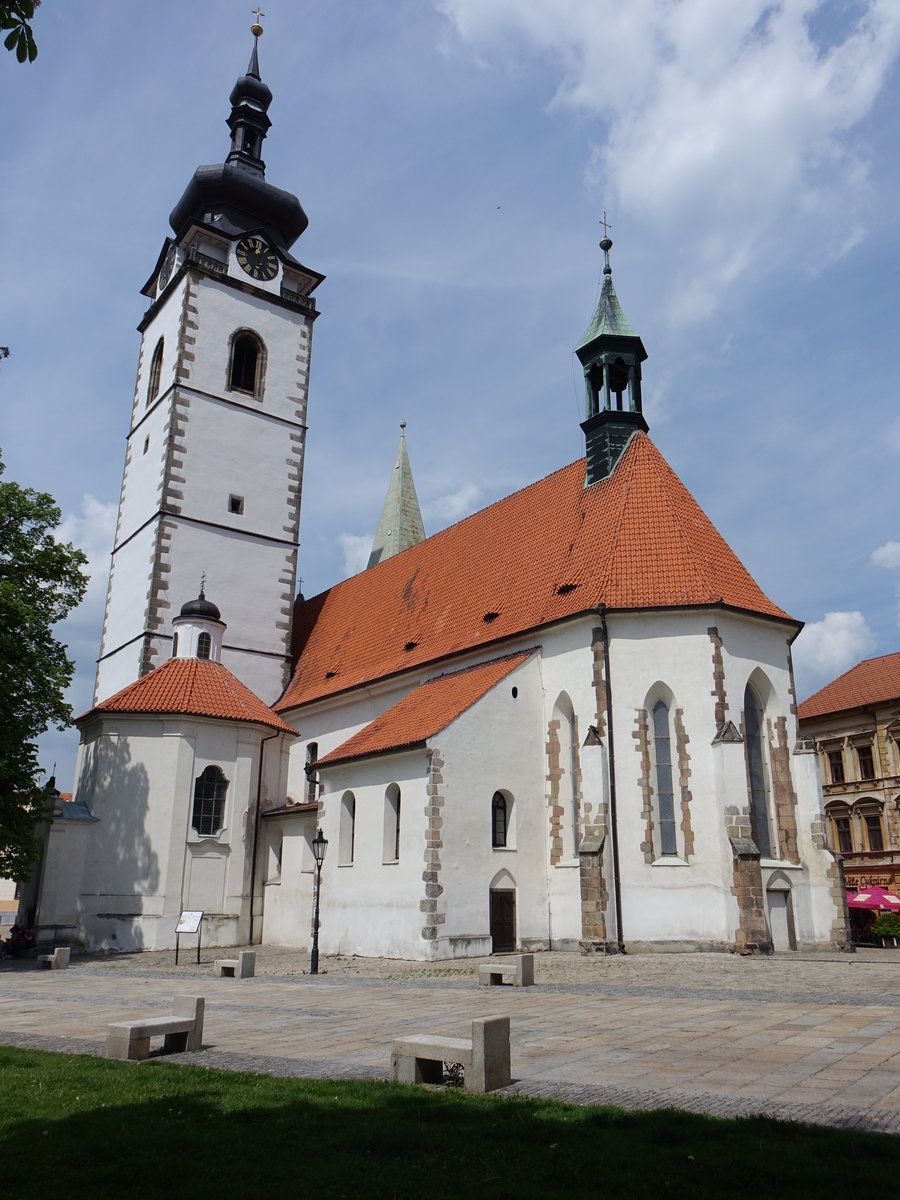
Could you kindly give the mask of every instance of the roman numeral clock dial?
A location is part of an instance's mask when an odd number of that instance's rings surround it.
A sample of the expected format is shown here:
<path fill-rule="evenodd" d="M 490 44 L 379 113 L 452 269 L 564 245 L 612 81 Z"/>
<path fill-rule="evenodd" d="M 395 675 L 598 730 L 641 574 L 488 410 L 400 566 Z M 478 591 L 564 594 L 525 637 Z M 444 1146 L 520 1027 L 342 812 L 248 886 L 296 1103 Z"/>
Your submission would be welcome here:
<path fill-rule="evenodd" d="M 241 268 L 254 279 L 267 281 L 271 281 L 278 272 L 278 259 L 269 246 L 260 237 L 245 237 L 238 242 L 236 249 L 236 257 Z"/>

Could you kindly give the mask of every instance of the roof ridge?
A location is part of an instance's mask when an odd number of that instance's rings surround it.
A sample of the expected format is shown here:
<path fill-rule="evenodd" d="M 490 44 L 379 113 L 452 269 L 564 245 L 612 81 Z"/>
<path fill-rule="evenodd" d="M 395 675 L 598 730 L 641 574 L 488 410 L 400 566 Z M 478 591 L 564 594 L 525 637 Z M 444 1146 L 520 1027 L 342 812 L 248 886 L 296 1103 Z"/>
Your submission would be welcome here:
<path fill-rule="evenodd" d="M 535 645 L 522 650 L 517 650 L 475 663 L 469 664 L 454 671 L 446 671 L 431 677 L 423 682 L 420 686 L 461 675 L 477 669 L 497 664 L 520 657 L 526 657 L 536 652 L 539 646 Z"/>

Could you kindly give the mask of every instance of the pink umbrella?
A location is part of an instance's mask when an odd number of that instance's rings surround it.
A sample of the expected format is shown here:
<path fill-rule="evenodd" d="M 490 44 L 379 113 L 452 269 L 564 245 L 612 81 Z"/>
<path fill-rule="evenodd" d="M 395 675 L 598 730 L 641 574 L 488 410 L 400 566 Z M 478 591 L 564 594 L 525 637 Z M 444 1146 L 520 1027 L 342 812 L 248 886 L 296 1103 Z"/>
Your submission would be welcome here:
<path fill-rule="evenodd" d="M 874 886 L 855 893 L 848 893 L 847 900 L 849 908 L 866 909 L 877 909 L 895 912 L 900 912 L 900 896 L 878 886 Z"/>

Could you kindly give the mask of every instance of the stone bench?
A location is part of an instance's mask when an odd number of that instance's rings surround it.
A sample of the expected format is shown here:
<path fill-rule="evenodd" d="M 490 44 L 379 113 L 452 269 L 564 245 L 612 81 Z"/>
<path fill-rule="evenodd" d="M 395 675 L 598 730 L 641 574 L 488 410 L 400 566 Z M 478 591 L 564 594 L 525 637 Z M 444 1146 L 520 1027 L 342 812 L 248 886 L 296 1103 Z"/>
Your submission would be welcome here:
<path fill-rule="evenodd" d="M 214 965 L 214 974 L 218 977 L 251 978 L 255 976 L 255 952 L 250 950 L 241 950 L 237 959 L 216 959 Z"/>
<path fill-rule="evenodd" d="M 443 1063 L 460 1063 L 464 1069 L 464 1082 L 467 1090 L 476 1093 L 485 1093 L 508 1085 L 511 1080 L 510 1065 L 509 1016 L 480 1018 L 472 1020 L 472 1038 L 462 1038 L 419 1035 L 396 1038 L 392 1041 L 391 1061 L 393 1081 L 404 1083 L 439 1083 L 443 1080 Z"/>
<path fill-rule="evenodd" d="M 480 964 L 478 970 L 478 984 L 487 986 L 508 983 L 516 987 L 526 987 L 534 985 L 534 965 L 533 954 L 521 954 L 506 960 L 499 960 L 488 963 Z"/>
<path fill-rule="evenodd" d="M 164 1049 L 169 1052 L 194 1051 L 201 1049 L 205 1007 L 204 997 L 175 995 L 173 1007 L 173 1016 L 141 1019 L 108 1024 L 105 1051 L 105 1057 L 134 1060 L 146 1060 L 149 1056 L 151 1037 L 160 1036 L 164 1037 Z"/>
<path fill-rule="evenodd" d="M 64 970 L 69 967 L 70 959 L 70 947 L 55 947 L 51 954 L 42 954 L 38 956 L 37 960 L 41 967 L 53 970 Z"/>

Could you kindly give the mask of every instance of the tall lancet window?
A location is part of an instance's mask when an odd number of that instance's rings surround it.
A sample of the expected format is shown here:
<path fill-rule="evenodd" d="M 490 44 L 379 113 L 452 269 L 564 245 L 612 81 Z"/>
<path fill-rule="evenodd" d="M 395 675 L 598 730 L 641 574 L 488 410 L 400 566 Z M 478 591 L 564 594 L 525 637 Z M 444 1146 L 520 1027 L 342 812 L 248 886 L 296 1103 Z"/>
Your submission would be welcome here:
<path fill-rule="evenodd" d="M 745 690 L 744 703 L 745 737 L 749 780 L 751 833 L 762 858 L 771 858 L 772 852 L 769 816 L 768 783 L 764 747 L 765 718 L 761 703 L 749 684 Z"/>
<path fill-rule="evenodd" d="M 653 709 L 655 766 L 656 771 L 657 809 L 659 826 L 660 852 L 662 856 L 675 856 L 677 852 L 677 843 L 669 717 L 669 709 L 663 701 L 658 700 Z"/>
<path fill-rule="evenodd" d="M 159 393 L 161 381 L 161 372 L 164 349 L 164 339 L 160 338 L 155 348 L 151 362 L 146 404 L 148 406 L 155 400 Z"/>

